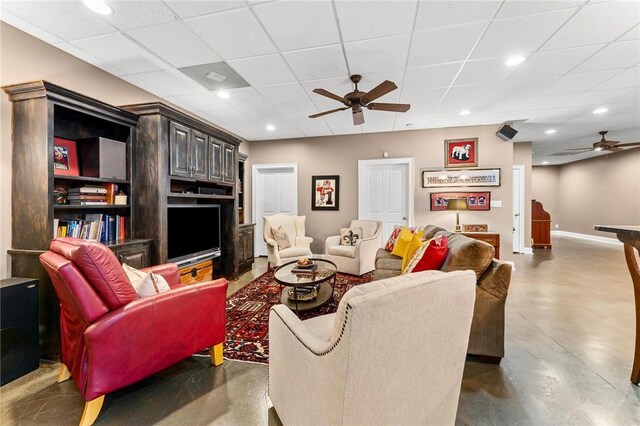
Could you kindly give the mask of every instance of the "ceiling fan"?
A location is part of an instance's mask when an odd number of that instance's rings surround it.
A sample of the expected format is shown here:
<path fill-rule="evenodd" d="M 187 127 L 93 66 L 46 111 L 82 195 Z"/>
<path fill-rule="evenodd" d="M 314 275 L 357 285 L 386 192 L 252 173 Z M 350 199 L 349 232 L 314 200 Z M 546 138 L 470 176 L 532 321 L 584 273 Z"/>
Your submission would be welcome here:
<path fill-rule="evenodd" d="M 593 143 L 593 147 L 583 148 L 575 148 L 566 150 L 566 152 L 554 154 L 555 155 L 571 155 L 578 154 L 582 152 L 593 151 L 601 151 L 605 150 L 615 152 L 623 151 L 622 147 L 640 146 L 640 142 L 634 142 L 621 144 L 619 141 L 607 140 L 606 141 L 605 136 L 609 131 L 600 131 L 601 139 L 600 141 Z"/>
<path fill-rule="evenodd" d="M 409 110 L 410 104 L 386 103 L 371 103 L 376 99 L 398 88 L 393 82 L 386 80 L 368 92 L 363 92 L 358 90 L 358 84 L 363 76 L 357 74 L 350 76 L 351 81 L 355 84 L 355 90 L 341 97 L 321 88 L 317 88 L 313 90 L 314 93 L 336 100 L 344 104 L 344 107 L 339 108 L 315 114 L 309 116 L 309 118 L 315 118 L 351 108 L 352 112 L 354 125 L 360 125 L 364 123 L 364 117 L 362 109 L 365 108 L 372 110 L 398 112 L 405 112 Z"/>

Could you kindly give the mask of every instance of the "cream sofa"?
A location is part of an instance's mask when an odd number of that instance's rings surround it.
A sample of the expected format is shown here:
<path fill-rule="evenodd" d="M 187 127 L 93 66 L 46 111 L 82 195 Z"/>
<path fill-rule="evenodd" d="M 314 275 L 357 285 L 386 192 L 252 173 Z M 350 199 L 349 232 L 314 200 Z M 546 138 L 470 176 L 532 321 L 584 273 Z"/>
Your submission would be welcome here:
<path fill-rule="evenodd" d="M 512 268 L 510 264 L 493 258 L 495 250 L 490 244 L 467 237 L 459 233 L 448 232 L 444 228 L 428 225 L 425 230 L 425 238 L 431 238 L 437 235 L 444 235 L 448 237 L 449 252 L 440 270 L 446 272 L 461 270 L 473 270 L 477 278 L 475 308 L 467 352 L 478 356 L 482 362 L 499 363 L 504 356 L 504 349 L 505 305 L 511 277 Z M 378 280 L 400 275 L 402 259 L 382 249 L 377 250 L 374 280 Z"/>
<path fill-rule="evenodd" d="M 340 302 L 336 313 L 302 321 L 285 305 L 271 307 L 269 322 L 269 396 L 282 423 L 286 425 L 329 425 L 454 424 L 460 392 L 475 295 L 475 275 L 469 271 L 446 273 L 428 271 L 360 285 L 349 290 Z"/>
<path fill-rule="evenodd" d="M 361 228 L 362 232 L 362 238 L 356 242 L 355 246 L 344 245 L 340 245 L 340 235 L 331 236 L 326 239 L 325 244 L 325 254 L 327 259 L 335 263 L 339 272 L 360 276 L 373 270 L 375 266 L 376 251 L 381 247 L 381 226 L 382 222 L 369 220 L 352 220 L 349 228 Z"/>

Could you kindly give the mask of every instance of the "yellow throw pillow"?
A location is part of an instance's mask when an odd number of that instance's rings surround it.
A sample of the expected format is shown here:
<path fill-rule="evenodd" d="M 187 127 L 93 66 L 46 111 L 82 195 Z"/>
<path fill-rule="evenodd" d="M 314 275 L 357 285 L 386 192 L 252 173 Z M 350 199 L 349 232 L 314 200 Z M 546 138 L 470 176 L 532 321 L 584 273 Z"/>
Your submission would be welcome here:
<path fill-rule="evenodd" d="M 413 257 L 418 250 L 422 247 L 423 243 L 422 238 L 424 234 L 424 230 L 413 234 L 411 241 L 409 243 L 403 256 L 402 267 L 402 271 L 404 271 L 406 267 L 409 262 Z"/>
<path fill-rule="evenodd" d="M 390 254 L 400 257 L 404 257 L 405 252 L 413 237 L 413 233 L 408 228 L 403 226 L 399 234 L 392 252 Z"/>

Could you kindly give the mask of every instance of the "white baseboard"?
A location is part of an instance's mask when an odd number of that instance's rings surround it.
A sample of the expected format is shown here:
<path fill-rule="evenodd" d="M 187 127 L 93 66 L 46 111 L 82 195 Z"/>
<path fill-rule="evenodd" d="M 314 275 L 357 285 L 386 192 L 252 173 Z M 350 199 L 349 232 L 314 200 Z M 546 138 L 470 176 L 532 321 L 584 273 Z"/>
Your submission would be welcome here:
<path fill-rule="evenodd" d="M 530 247 L 525 247 L 523 252 L 521 253 L 526 254 L 533 254 L 533 249 Z"/>
<path fill-rule="evenodd" d="M 618 239 L 592 235 L 572 232 L 559 230 L 552 230 L 551 233 L 553 235 L 565 236 L 567 237 L 586 240 L 616 245 L 624 245 Z"/>

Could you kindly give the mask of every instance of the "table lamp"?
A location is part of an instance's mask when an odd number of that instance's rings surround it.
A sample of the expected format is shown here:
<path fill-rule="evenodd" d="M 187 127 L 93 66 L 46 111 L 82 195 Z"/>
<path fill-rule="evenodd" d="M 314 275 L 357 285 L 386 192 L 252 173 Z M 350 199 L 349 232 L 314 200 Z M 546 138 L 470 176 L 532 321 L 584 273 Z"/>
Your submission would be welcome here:
<path fill-rule="evenodd" d="M 447 210 L 456 210 L 456 223 L 455 232 L 461 232 L 461 228 L 459 218 L 459 212 L 464 210 L 468 210 L 467 198 L 452 198 L 448 199 Z"/>

